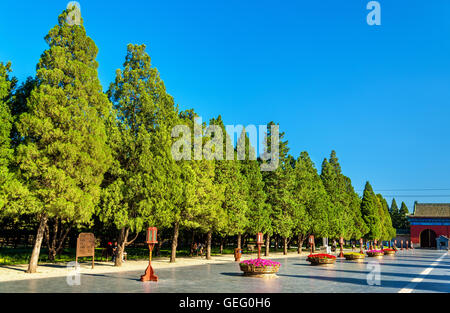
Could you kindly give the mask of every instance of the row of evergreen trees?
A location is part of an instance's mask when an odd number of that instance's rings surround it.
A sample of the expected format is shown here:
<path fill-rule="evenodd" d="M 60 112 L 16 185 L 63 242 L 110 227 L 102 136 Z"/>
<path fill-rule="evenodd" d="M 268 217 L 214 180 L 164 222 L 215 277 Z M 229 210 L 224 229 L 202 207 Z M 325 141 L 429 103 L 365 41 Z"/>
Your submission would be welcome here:
<path fill-rule="evenodd" d="M 37 217 L 38 227 L 28 272 L 35 272 L 42 242 L 47 241 L 50 259 L 59 252 L 70 229 L 97 223 L 118 229 L 119 256 L 115 265 L 120 265 L 125 247 L 133 242 L 146 226 L 155 225 L 172 231 L 172 252 L 171 261 L 175 262 L 179 231 L 194 229 L 207 235 L 207 257 L 210 257 L 212 235 L 238 237 L 236 246 L 240 247 L 242 234 L 266 233 L 266 242 L 270 244 L 270 237 L 276 235 L 283 238 L 285 252 L 290 238 L 297 238 L 300 247 L 307 236 L 314 233 L 317 237 L 382 239 L 386 240 L 395 236 L 386 200 L 374 192 L 367 182 L 362 200 L 355 192 L 349 178 L 343 175 L 335 151 L 323 162 L 320 176 L 306 151 L 296 159 L 290 155 L 287 140 L 280 133 L 280 164 L 274 172 L 260 172 L 260 160 L 253 159 L 255 152 L 244 129 L 239 139 L 246 147 L 246 160 L 173 160 L 171 148 L 176 138 L 171 138 L 174 125 L 185 125 L 203 130 L 198 134 L 192 133 L 190 153 L 194 153 L 196 143 L 209 144 L 212 138 L 202 135 L 209 129 L 205 122 L 198 126 L 194 110 L 180 111 L 169 94 L 143 45 L 128 45 L 124 65 L 105 94 L 98 78 L 96 57 L 98 50 L 92 39 L 87 36 L 83 25 L 69 25 L 66 21 L 68 10 L 59 15 L 58 23 L 44 38 L 50 47 L 42 54 L 34 77 L 19 86 L 14 78 L 10 77 L 11 65 L 1 63 L 0 69 L 0 217 L 17 219 L 29 215 Z M 219 116 L 209 121 L 209 125 L 218 125 L 226 135 L 223 119 Z M 271 122 L 267 126 L 266 140 L 271 143 Z M 224 139 L 224 150 L 229 143 L 227 134 Z"/>
<path fill-rule="evenodd" d="M 398 207 L 395 198 L 392 201 L 389 211 L 391 218 L 393 227 L 397 229 L 409 229 L 410 225 L 409 221 L 407 217 L 410 214 L 408 209 L 405 203 L 403 201 L 401 204 L 400 210 Z"/>

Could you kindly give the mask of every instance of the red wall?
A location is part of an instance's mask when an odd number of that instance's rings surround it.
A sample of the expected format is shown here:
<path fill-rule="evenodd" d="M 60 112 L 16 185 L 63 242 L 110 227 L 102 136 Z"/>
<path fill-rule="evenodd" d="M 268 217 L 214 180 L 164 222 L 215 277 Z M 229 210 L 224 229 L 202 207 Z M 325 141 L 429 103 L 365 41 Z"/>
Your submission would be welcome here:
<path fill-rule="evenodd" d="M 423 230 L 428 229 L 430 229 L 434 231 L 438 237 L 441 235 L 447 236 L 445 237 L 450 238 L 450 226 L 430 225 L 411 225 L 411 239 L 412 243 L 417 244 L 421 243 L 420 242 L 420 234 Z"/>

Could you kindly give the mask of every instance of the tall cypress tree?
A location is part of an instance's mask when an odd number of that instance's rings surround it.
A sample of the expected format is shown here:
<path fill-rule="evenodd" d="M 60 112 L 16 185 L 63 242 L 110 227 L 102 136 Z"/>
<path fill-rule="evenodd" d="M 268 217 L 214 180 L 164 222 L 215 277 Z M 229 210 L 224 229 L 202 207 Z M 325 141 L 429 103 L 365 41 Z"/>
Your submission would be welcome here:
<path fill-rule="evenodd" d="M 396 202 L 395 198 L 393 198 L 389 212 L 391 216 L 392 224 L 393 222 L 393 227 L 397 229 L 400 228 L 401 228 L 399 224 L 399 209 Z"/>
<path fill-rule="evenodd" d="M 297 213 L 298 215 L 295 219 L 295 231 L 298 237 L 298 253 L 301 253 L 301 246 L 308 235 L 312 234 L 325 237 L 329 236 L 329 213 L 331 206 L 330 200 L 320 177 L 314 165 L 307 152 L 303 151 L 300 155 L 296 162 L 294 171 L 295 175 L 293 196 L 295 200 L 295 204 L 298 209 Z"/>
<path fill-rule="evenodd" d="M 8 191 L 10 182 L 13 179 L 12 174 L 9 169 L 13 154 L 13 150 L 11 149 L 10 134 L 12 127 L 12 118 L 8 103 L 12 99 L 11 94 L 12 84 L 9 76 L 11 64 L 9 63 L 6 64 L 0 63 L 0 211 L 7 205 L 9 192 Z"/>
<path fill-rule="evenodd" d="M 100 184 L 110 163 L 110 150 L 106 144 L 107 139 L 104 121 L 109 115 L 111 106 L 107 98 L 103 93 L 97 74 L 98 64 L 95 59 L 98 51 L 92 39 L 87 37 L 82 20 L 80 25 L 69 25 L 66 20 L 69 11 L 65 11 L 59 16 L 58 25 L 51 29 L 45 39 L 50 48 L 41 55 L 36 74 L 37 85 L 32 91 L 27 104 L 29 109 L 21 116 L 18 129 L 25 140 L 18 148 L 18 160 L 23 177 L 38 203 L 36 212 L 40 221 L 28 270 L 29 274 L 35 272 L 45 227 L 49 218 L 55 217 L 80 223 L 89 222 L 100 195 Z"/>
<path fill-rule="evenodd" d="M 196 174 L 195 192 L 195 196 L 198 200 L 196 203 L 196 211 L 199 212 L 198 219 L 201 231 L 206 233 L 207 237 L 206 252 L 206 259 L 211 259 L 212 237 L 212 233 L 223 233 L 227 229 L 228 223 L 228 213 L 223 204 L 225 200 L 225 190 L 226 186 L 217 183 L 216 176 L 217 175 L 216 168 L 217 162 L 208 155 L 200 160 L 192 160 L 192 165 Z M 212 138 L 202 137 L 204 146 Z M 205 123 L 202 126 L 204 134 L 207 127 Z"/>
<path fill-rule="evenodd" d="M 22 90 L 22 86 L 16 89 L 16 79 L 10 77 L 11 69 L 11 63 L 4 64 L 0 62 L 0 220 L 3 218 L 17 220 L 23 225 L 27 225 L 27 221 L 31 219 L 30 216 L 24 217 L 25 214 L 30 212 L 32 199 L 28 191 L 18 178 L 17 168 L 14 151 L 17 145 L 15 140 L 17 132 L 16 123 L 16 118 L 19 113 L 15 106 L 19 99 L 26 101 L 26 99 L 21 99 Z M 18 225 L 15 223 L 14 228 Z"/>
<path fill-rule="evenodd" d="M 366 183 L 361 204 L 361 210 L 362 216 L 368 228 L 368 233 L 364 236 L 369 240 L 381 239 L 382 234 L 381 222 L 380 215 L 379 202 L 377 197 L 374 192 L 369 182 Z"/>
<path fill-rule="evenodd" d="M 174 219 L 173 210 L 180 204 L 182 189 L 179 177 L 179 168 L 171 156 L 171 128 L 176 121 L 177 115 L 172 97 L 168 94 L 156 68 L 152 67 L 150 57 L 145 51 L 145 45 L 135 45 L 130 44 L 127 48 L 127 54 L 124 65 L 124 70 L 117 70 L 115 82 L 110 86 L 109 94 L 117 115 L 116 123 L 112 124 L 110 130 L 110 143 L 113 149 L 114 163 L 105 178 L 101 209 L 98 214 L 103 222 L 110 221 L 119 229 L 117 266 L 121 265 L 124 248 L 135 240 L 138 234 L 145 226 L 155 223 L 161 226 L 170 226 Z M 135 233 L 133 240 L 128 238 L 131 233 Z"/>
<path fill-rule="evenodd" d="M 210 125 L 214 125 L 219 127 L 222 133 L 223 149 L 223 160 L 215 160 L 215 183 L 224 187 L 224 200 L 222 203 L 222 207 L 228 215 L 228 221 L 225 230 L 225 234 L 231 236 L 237 235 L 237 248 L 241 248 L 241 237 L 248 225 L 248 186 L 247 181 L 241 172 L 241 163 L 236 159 L 236 155 L 234 148 L 231 144 L 231 139 L 227 133 L 221 116 L 220 115 L 215 119 L 211 119 Z M 233 159 L 229 160 L 225 158 L 227 150 L 232 152 Z"/>
<path fill-rule="evenodd" d="M 266 242 L 270 242 L 270 236 L 276 234 L 283 238 L 285 248 L 289 236 L 292 235 L 294 224 L 292 218 L 292 209 L 294 205 L 293 197 L 292 193 L 293 189 L 293 170 L 291 162 L 292 157 L 288 155 L 289 150 L 288 145 L 288 141 L 284 139 L 284 132 L 279 132 L 279 146 L 278 144 L 279 154 L 278 167 L 272 171 L 263 172 L 264 186 L 264 190 L 267 196 L 267 204 L 270 211 L 270 215 L 272 226 L 266 237 Z M 272 135 L 271 126 L 275 125 L 273 121 L 267 124 L 266 140 L 267 144 L 264 154 L 271 153 Z M 266 250 L 269 246 L 266 244 Z"/>
<path fill-rule="evenodd" d="M 265 234 L 271 229 L 270 213 L 266 204 L 266 195 L 264 191 L 264 184 L 262 175 L 260 170 L 260 166 L 255 156 L 256 156 L 255 150 L 252 146 L 248 136 L 244 127 L 238 141 L 238 146 L 245 145 L 245 159 L 240 161 L 241 165 L 241 173 L 247 182 L 246 184 L 248 189 L 247 196 L 247 204 L 248 208 L 247 215 L 248 222 L 247 229 L 249 233 L 254 234 L 261 232 Z"/>
<path fill-rule="evenodd" d="M 321 178 L 325 188 L 330 198 L 332 204 L 329 216 L 330 236 L 343 237 L 347 239 L 356 238 L 367 232 L 367 228 L 362 219 L 359 206 L 359 197 L 355 192 L 350 179 L 343 174 L 335 151 L 332 151 L 329 160 L 325 159 L 322 164 Z"/>
<path fill-rule="evenodd" d="M 388 204 L 386 200 L 381 194 L 377 194 L 377 197 L 379 201 L 380 214 L 382 226 L 382 235 L 380 239 L 385 240 L 390 240 L 396 236 L 396 232 L 394 227 L 393 229 L 392 221 L 389 212 L 389 208 Z"/>
<path fill-rule="evenodd" d="M 409 222 L 407 216 L 409 213 L 409 211 L 405 203 L 403 202 L 402 201 L 401 206 L 399 212 L 399 228 L 404 229 L 408 229 L 409 227 Z"/>

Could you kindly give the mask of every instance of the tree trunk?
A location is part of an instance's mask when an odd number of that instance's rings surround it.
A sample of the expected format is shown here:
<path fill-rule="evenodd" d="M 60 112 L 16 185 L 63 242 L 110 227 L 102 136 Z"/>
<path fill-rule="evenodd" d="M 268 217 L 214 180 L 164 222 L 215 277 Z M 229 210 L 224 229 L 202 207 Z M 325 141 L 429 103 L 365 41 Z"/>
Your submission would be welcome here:
<path fill-rule="evenodd" d="M 59 243 L 57 247 L 56 248 L 56 255 L 60 255 L 62 250 L 63 249 L 65 240 L 73 225 L 73 223 L 71 223 L 66 229 L 64 233 L 62 233 L 62 230 L 61 228 L 60 234 Z M 62 234 L 62 237 L 61 235 Z"/>
<path fill-rule="evenodd" d="M 176 253 L 178 240 L 179 230 L 179 222 L 175 222 L 174 224 L 174 228 L 172 242 L 171 252 L 170 263 L 172 263 L 176 262 Z"/>
<path fill-rule="evenodd" d="M 224 238 L 221 238 L 220 245 L 220 254 L 223 254 L 224 244 Z"/>
<path fill-rule="evenodd" d="M 265 249 L 265 256 L 269 256 L 270 248 L 270 235 L 268 234 L 266 234 Z"/>
<path fill-rule="evenodd" d="M 155 256 L 160 256 L 161 247 L 163 243 L 162 237 L 161 233 L 163 232 L 159 231 L 157 233 L 157 241 L 158 241 L 156 245 L 155 246 Z"/>
<path fill-rule="evenodd" d="M 45 230 L 45 236 L 47 244 L 48 250 L 48 260 L 53 261 L 55 260 L 56 252 L 56 245 L 58 229 L 58 220 L 54 218 L 53 222 L 52 233 L 50 233 L 49 221 L 46 225 Z"/>
<path fill-rule="evenodd" d="M 192 231 L 192 235 L 190 244 L 191 250 L 190 256 L 193 256 L 196 251 L 192 248 L 194 248 L 195 238 L 195 231 Z"/>
<path fill-rule="evenodd" d="M 68 234 L 73 224 L 70 224 L 64 228 L 61 219 L 55 219 L 51 222 L 53 223 L 51 228 L 52 230 L 51 232 L 49 227 L 50 221 L 47 222 L 45 229 L 45 239 L 47 244 L 48 250 L 48 258 L 51 262 L 55 260 L 56 255 L 60 255 L 62 248 L 63 250 L 63 245 Z"/>
<path fill-rule="evenodd" d="M 212 231 L 209 231 L 207 234 L 207 245 L 206 258 L 207 260 L 211 260 L 211 247 L 212 235 Z"/>
<path fill-rule="evenodd" d="M 278 236 L 275 236 L 274 243 L 274 251 L 277 251 L 278 245 Z"/>
<path fill-rule="evenodd" d="M 300 254 L 302 253 L 302 248 L 304 240 L 304 237 L 302 235 L 298 235 L 297 241 L 298 247 L 297 251 L 299 255 Z"/>
<path fill-rule="evenodd" d="M 47 224 L 48 217 L 44 212 L 40 218 L 40 222 L 35 240 L 35 242 L 27 271 L 25 272 L 30 273 L 34 273 L 36 272 L 41 246 L 44 235 L 45 228 Z"/>
<path fill-rule="evenodd" d="M 125 246 L 128 236 L 129 228 L 122 228 L 120 232 L 119 238 L 118 241 L 118 247 L 116 252 L 115 261 L 115 266 L 119 267 L 122 266 L 123 262 L 122 263 L 124 248 L 125 250 Z"/>
<path fill-rule="evenodd" d="M 288 241 L 287 237 L 283 237 L 283 254 L 286 255 L 287 255 L 288 247 Z"/>
<path fill-rule="evenodd" d="M 243 235 L 239 234 L 237 236 L 237 248 L 240 249 L 241 249 L 241 240 L 242 236 Z"/>

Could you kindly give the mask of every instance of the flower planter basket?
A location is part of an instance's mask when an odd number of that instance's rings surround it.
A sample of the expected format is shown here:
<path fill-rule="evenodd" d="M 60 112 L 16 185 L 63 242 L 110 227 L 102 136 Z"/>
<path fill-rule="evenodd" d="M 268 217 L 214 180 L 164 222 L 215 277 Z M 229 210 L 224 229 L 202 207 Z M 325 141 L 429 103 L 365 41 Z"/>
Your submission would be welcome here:
<path fill-rule="evenodd" d="M 396 251 L 392 249 L 384 249 L 383 251 L 385 255 L 395 255 Z"/>
<path fill-rule="evenodd" d="M 307 258 L 307 262 L 308 260 L 311 264 L 312 265 L 321 265 L 334 264 L 336 260 L 336 257 L 331 255 L 325 254 L 316 254 L 314 255 L 309 255 Z"/>
<path fill-rule="evenodd" d="M 240 263 L 240 269 L 244 272 L 244 276 L 261 277 L 274 277 L 277 272 L 278 272 L 281 265 L 280 263 L 268 260 L 256 259 L 254 260 L 250 260 L 244 261 Z"/>
<path fill-rule="evenodd" d="M 365 256 L 364 254 L 360 253 L 347 253 L 349 254 L 344 254 L 345 259 L 348 260 L 354 260 L 359 261 L 364 260 Z"/>
<path fill-rule="evenodd" d="M 244 275 L 249 276 L 258 276 L 268 274 L 274 274 L 278 272 L 280 267 L 281 266 L 258 266 L 246 264 L 242 264 L 241 263 L 240 268 L 244 273 Z"/>
<path fill-rule="evenodd" d="M 384 252 L 380 250 L 368 250 L 370 251 L 366 251 L 366 254 L 370 257 L 382 257 L 384 254 Z"/>

